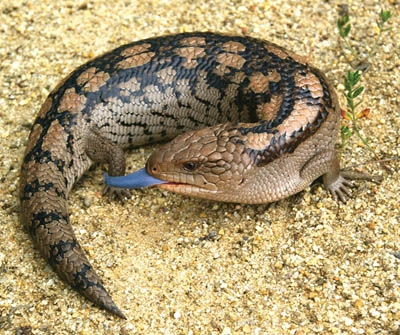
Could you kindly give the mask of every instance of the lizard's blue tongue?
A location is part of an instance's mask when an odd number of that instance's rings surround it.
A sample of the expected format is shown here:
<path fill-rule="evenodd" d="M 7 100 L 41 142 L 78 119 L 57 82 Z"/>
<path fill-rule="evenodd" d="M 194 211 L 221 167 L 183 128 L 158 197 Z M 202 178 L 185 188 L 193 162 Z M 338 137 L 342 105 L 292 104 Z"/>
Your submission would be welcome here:
<path fill-rule="evenodd" d="M 147 173 L 146 168 L 141 169 L 128 175 L 114 177 L 110 176 L 106 173 L 103 173 L 104 180 L 106 185 L 111 187 L 131 189 L 139 188 L 166 183 L 168 181 L 161 180 L 154 177 Z"/>

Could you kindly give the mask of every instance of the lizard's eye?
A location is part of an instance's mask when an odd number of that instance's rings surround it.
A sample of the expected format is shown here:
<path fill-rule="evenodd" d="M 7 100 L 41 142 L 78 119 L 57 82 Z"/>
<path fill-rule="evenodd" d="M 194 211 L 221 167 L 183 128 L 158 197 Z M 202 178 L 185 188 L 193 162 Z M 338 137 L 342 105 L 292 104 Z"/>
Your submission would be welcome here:
<path fill-rule="evenodd" d="M 191 172 L 195 170 L 199 167 L 199 163 L 190 161 L 188 162 L 183 163 L 183 168 L 187 171 Z"/>

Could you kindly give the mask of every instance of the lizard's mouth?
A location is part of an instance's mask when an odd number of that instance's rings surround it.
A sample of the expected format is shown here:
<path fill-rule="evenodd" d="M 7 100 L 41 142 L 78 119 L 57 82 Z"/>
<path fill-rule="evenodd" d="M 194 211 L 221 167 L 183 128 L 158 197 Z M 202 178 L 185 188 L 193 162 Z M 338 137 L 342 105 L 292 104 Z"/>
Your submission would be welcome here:
<path fill-rule="evenodd" d="M 141 169 L 128 175 L 122 176 L 115 176 L 117 177 L 110 176 L 106 173 L 103 173 L 106 185 L 109 186 L 118 188 L 133 189 L 154 186 L 156 186 L 162 189 L 170 191 L 177 193 L 189 195 L 194 195 L 202 193 L 215 193 L 215 184 L 213 188 L 208 184 L 209 187 L 202 187 L 188 183 L 177 182 L 162 180 L 157 178 L 150 175 L 145 168 Z"/>
<path fill-rule="evenodd" d="M 195 196 L 199 193 L 212 193 L 212 191 L 195 185 L 183 183 L 171 182 L 166 182 L 161 184 L 155 185 L 156 186 L 161 189 L 169 191 L 176 193 Z"/>

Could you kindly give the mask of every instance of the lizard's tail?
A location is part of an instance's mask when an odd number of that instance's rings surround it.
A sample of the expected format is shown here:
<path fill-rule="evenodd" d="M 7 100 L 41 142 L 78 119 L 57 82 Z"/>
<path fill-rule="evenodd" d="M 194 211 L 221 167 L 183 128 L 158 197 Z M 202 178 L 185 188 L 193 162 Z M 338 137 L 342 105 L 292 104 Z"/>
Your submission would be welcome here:
<path fill-rule="evenodd" d="M 125 319 L 126 318 L 113 301 L 101 282 L 100 278 L 95 272 L 77 241 L 69 220 L 67 208 L 67 198 L 68 190 L 64 175 L 54 162 L 44 162 L 26 158 L 21 170 L 20 195 L 23 222 L 30 234 L 36 247 L 61 278 L 84 296 L 99 306 Z"/>

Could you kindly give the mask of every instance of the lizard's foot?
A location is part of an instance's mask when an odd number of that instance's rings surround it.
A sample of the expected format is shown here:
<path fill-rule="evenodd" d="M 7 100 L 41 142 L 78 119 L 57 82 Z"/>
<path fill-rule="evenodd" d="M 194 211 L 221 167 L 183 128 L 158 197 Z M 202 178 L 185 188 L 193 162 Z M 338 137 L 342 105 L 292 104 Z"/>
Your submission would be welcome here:
<path fill-rule="evenodd" d="M 328 189 L 335 201 L 340 201 L 344 203 L 352 196 L 351 189 L 354 185 L 353 180 L 365 180 L 370 181 L 376 183 L 380 183 L 384 179 L 380 176 L 372 176 L 366 173 L 349 170 L 340 170 L 340 172 L 336 178 L 332 178 L 329 174 L 323 176 L 325 187 Z"/>
<path fill-rule="evenodd" d="M 105 184 L 102 194 L 103 196 L 107 196 L 110 200 L 111 199 L 115 198 L 122 202 L 127 198 L 130 198 L 131 196 L 131 192 L 127 189 L 118 188 L 106 185 Z"/>

